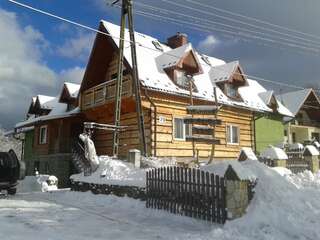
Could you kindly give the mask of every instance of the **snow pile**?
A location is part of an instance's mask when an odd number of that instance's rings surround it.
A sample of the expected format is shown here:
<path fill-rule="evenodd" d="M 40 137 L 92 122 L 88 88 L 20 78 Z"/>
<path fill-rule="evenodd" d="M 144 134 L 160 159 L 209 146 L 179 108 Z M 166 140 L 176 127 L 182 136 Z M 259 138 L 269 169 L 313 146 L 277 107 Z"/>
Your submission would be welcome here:
<path fill-rule="evenodd" d="M 272 146 L 269 146 L 269 147 L 262 151 L 260 155 L 260 157 L 275 160 L 287 160 L 288 158 L 287 154 L 285 153 L 283 149 Z"/>
<path fill-rule="evenodd" d="M 165 158 L 147 157 L 143 157 L 141 163 L 143 167 L 154 168 L 158 168 L 166 166 L 175 166 L 176 164 L 176 160 L 173 158 Z"/>
<path fill-rule="evenodd" d="M 320 239 L 320 232 L 319 228 L 320 218 L 320 187 L 317 183 L 318 175 L 313 179 L 309 173 L 305 175 L 301 175 L 297 177 L 283 177 L 270 168 L 259 162 L 253 161 L 248 161 L 246 167 L 258 177 L 258 183 L 255 189 L 255 195 L 248 208 L 246 215 L 241 218 L 227 222 L 224 227 L 212 230 L 212 239 L 230 239 L 247 240 L 256 239 L 260 240 L 275 239 L 287 240 L 296 239 Z M 299 184 L 299 189 L 297 186 L 298 178 L 303 182 Z M 309 182 L 308 188 L 304 188 Z"/>
<path fill-rule="evenodd" d="M 229 165 L 231 165 L 233 169 L 234 169 L 238 176 L 241 180 L 254 180 L 258 179 L 254 172 L 250 170 L 247 166 L 250 162 L 251 161 L 238 162 L 240 161 L 230 160 L 224 160 L 226 161 L 221 161 L 217 163 L 214 163 L 209 165 L 201 166 L 200 169 L 206 171 L 213 173 L 222 177 L 223 177 Z"/>
<path fill-rule="evenodd" d="M 313 174 L 311 171 L 307 170 L 306 171 L 293 175 L 286 176 L 287 180 L 292 183 L 298 188 L 300 189 L 303 188 L 318 188 L 319 192 L 320 190 L 320 172 Z"/>
<path fill-rule="evenodd" d="M 287 168 L 283 167 L 272 167 L 274 168 L 270 168 L 275 171 L 282 176 L 292 175 L 292 171 Z"/>
<path fill-rule="evenodd" d="M 18 158 L 20 159 L 22 146 L 21 141 L 18 140 L 12 137 L 7 137 L 3 134 L 5 134 L 5 131 L 4 130 L 0 128 L 0 152 L 7 152 L 11 149 L 13 149 L 15 152 Z"/>
<path fill-rule="evenodd" d="M 24 180 L 19 182 L 18 186 L 17 187 L 17 192 L 20 193 L 38 192 L 42 192 L 41 185 L 38 181 L 38 178 L 35 176 L 26 176 Z"/>
<path fill-rule="evenodd" d="M 71 177 L 72 180 L 77 181 L 93 183 L 100 184 L 118 185 L 127 186 L 132 186 L 145 187 L 145 181 L 146 169 L 140 169 L 134 168 L 134 164 L 115 159 L 105 156 L 100 156 L 99 158 L 100 164 L 97 170 L 90 176 L 86 176 L 82 173 L 73 175 Z"/>

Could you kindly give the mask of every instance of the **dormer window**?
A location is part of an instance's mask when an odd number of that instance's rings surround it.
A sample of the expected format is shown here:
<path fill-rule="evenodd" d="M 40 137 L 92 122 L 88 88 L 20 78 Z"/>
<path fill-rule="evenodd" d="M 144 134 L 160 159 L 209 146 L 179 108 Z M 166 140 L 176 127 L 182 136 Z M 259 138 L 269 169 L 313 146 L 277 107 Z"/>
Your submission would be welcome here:
<path fill-rule="evenodd" d="M 175 78 L 176 84 L 180 86 L 180 87 L 187 88 L 189 87 L 189 80 L 188 76 L 187 76 L 185 71 L 181 70 L 175 70 Z"/>
<path fill-rule="evenodd" d="M 238 98 L 238 87 L 234 86 L 233 84 L 227 83 L 225 85 L 225 92 L 228 97 L 233 98 Z"/>

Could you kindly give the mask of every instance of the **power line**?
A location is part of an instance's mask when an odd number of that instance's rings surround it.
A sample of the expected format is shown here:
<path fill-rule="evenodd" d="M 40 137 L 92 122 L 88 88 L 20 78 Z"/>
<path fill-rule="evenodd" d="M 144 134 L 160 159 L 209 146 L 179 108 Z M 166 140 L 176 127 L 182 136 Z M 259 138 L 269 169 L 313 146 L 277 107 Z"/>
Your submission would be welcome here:
<path fill-rule="evenodd" d="M 206 22 L 205 26 L 206 24 L 209 28 L 208 24 L 214 24 L 230 28 L 248 32 L 267 36 L 277 38 L 284 41 L 294 43 L 297 45 L 301 46 L 302 45 L 310 47 L 310 50 L 315 50 L 319 51 L 319 46 L 320 48 L 319 42 L 311 41 L 307 39 L 294 36 L 294 35 L 282 33 L 283 32 L 278 32 L 279 34 L 311 42 L 313 42 L 316 44 L 311 44 L 306 43 L 296 40 L 286 38 L 263 32 L 255 31 L 253 30 L 235 26 L 215 21 L 205 19 L 196 17 L 178 12 L 157 7 L 152 6 L 150 5 L 137 2 L 136 5 L 141 6 L 145 8 L 153 11 L 157 11 L 160 13 L 166 12 L 167 13 L 171 13 L 175 15 L 175 16 L 180 15 L 178 16 L 186 17 L 189 19 L 194 19 L 199 21 L 199 25 L 202 22 Z"/>
<path fill-rule="evenodd" d="M 159 1 L 165 2 L 172 5 L 179 6 L 177 7 L 188 9 L 193 11 L 194 13 L 195 11 L 200 13 L 217 17 L 228 21 L 249 26 L 253 28 L 255 28 L 259 29 L 276 33 L 279 33 L 279 31 L 268 28 L 263 27 L 243 21 L 232 18 L 214 13 L 199 9 L 195 8 L 185 5 L 177 3 L 173 1 L 167 0 L 161 0 Z"/>
<path fill-rule="evenodd" d="M 76 22 L 56 15 L 30 6 L 13 0 L 7 0 L 10 2 L 15 4 L 26 8 L 31 10 L 51 17 L 68 23 L 73 25 L 87 29 L 87 30 L 95 32 L 116 39 L 120 39 L 120 37 L 114 36 L 110 34 L 82 24 Z M 255 76 L 246 74 L 236 73 L 236 74 L 249 78 L 256 80 L 268 82 L 273 84 L 285 86 L 298 89 L 306 89 L 302 87 L 289 84 L 281 83 Z M 169 53 L 163 52 L 159 50 L 146 46 L 143 45 L 139 43 L 135 43 L 139 46 L 153 51 L 160 52 L 166 55 L 174 57 L 178 59 L 181 57 Z M 131 42 L 130 40 L 122 39 L 126 42 L 132 43 Z M 208 66 L 200 63 L 202 65 L 207 67 Z M 316 89 L 316 91 L 320 91 L 319 89 Z"/>
<path fill-rule="evenodd" d="M 263 20 L 251 17 L 230 11 L 223 9 L 215 7 L 211 5 L 204 4 L 196 1 L 188 0 L 184 0 L 187 2 L 201 6 L 206 8 L 213 9 L 220 12 L 227 13 L 234 16 L 242 17 L 242 18 L 250 20 L 267 25 L 281 29 L 291 32 L 297 33 L 302 35 L 312 37 L 318 39 L 320 39 L 320 36 L 315 35 L 307 33 L 300 31 L 276 24 Z"/>
<path fill-rule="evenodd" d="M 165 12 L 174 14 L 175 16 L 178 15 L 185 17 L 189 19 L 193 19 L 197 20 L 201 22 L 206 22 L 210 24 L 214 24 L 230 28 L 246 31 L 257 34 L 259 34 L 267 36 L 275 37 L 285 41 L 292 42 L 299 44 L 303 44 L 309 46 L 315 45 L 319 47 L 319 41 L 312 41 L 312 40 L 290 34 L 285 33 L 278 31 L 275 30 L 276 33 L 284 36 L 298 39 L 310 43 L 304 43 L 300 41 L 286 38 L 277 36 L 277 35 L 269 33 L 255 31 L 253 30 L 227 24 L 202 18 L 197 17 L 175 11 L 170 10 L 153 6 L 146 4 L 136 2 L 136 5 L 146 8 L 150 10 L 157 11 L 162 13 Z M 264 28 L 263 29 L 263 30 L 270 31 L 270 29 Z"/>
<path fill-rule="evenodd" d="M 202 29 L 211 30 L 209 33 L 212 33 L 212 31 L 215 31 L 243 37 L 258 40 L 265 41 L 271 43 L 276 43 L 280 45 L 292 47 L 290 48 L 298 48 L 310 52 L 316 53 L 317 57 L 318 55 L 319 57 L 320 49 L 317 49 L 303 46 L 291 43 L 287 43 L 273 39 L 254 35 L 250 35 L 246 33 L 242 32 L 237 32 L 229 30 L 218 28 L 212 28 L 208 26 L 204 26 L 200 24 L 195 23 L 191 23 L 188 21 L 186 21 L 166 16 L 164 16 L 143 11 L 135 10 L 135 13 L 146 16 L 150 16 L 162 18 L 166 18 L 172 22 L 177 22 L 181 23 L 185 25 L 188 25 Z"/>

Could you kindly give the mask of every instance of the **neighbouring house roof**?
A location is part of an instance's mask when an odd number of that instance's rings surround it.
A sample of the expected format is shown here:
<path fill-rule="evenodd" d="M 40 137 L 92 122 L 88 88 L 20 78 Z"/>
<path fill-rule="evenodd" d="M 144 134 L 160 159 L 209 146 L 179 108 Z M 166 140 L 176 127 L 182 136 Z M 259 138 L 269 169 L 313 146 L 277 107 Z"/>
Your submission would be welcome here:
<path fill-rule="evenodd" d="M 158 40 L 150 36 L 136 32 L 135 33 L 138 68 L 139 76 L 142 85 L 146 88 L 157 91 L 178 95 L 189 96 L 189 91 L 178 86 L 169 78 L 164 69 L 170 65 L 176 64 L 185 53 L 191 50 L 200 64 L 202 69 L 201 74 L 193 76 L 194 83 L 197 90 L 193 95 L 195 97 L 210 101 L 214 101 L 213 88 L 216 87 L 215 83 L 215 79 L 225 78 L 235 71 L 236 66 L 239 66 L 239 62 L 235 61 L 227 64 L 223 60 L 207 56 L 200 54 L 193 48 L 191 42 L 185 45 L 176 49 L 172 49 Z M 272 112 L 272 109 L 268 107 L 258 95 L 255 87 L 260 84 L 253 80 L 247 80 L 248 84 L 244 86 L 239 87 L 239 93 L 243 101 L 238 101 L 227 97 L 219 87 L 216 88 L 218 102 L 221 104 L 238 107 L 260 112 Z M 119 26 L 102 20 L 100 26 L 103 31 L 107 31 L 111 36 L 110 38 L 115 46 L 119 48 L 119 36 L 120 30 Z M 124 46 L 124 56 L 128 64 L 132 67 L 131 58 L 130 41 L 125 41 Z M 282 114 L 290 116 L 292 115 L 282 104 L 278 111 Z M 159 50 L 152 42 L 158 42 L 162 50 Z M 129 33 L 126 28 L 125 35 L 125 39 L 129 40 Z M 227 72 L 227 74 L 221 74 L 221 72 Z M 266 91 L 261 85 L 262 91 Z M 220 75 L 218 77 L 218 71 Z"/>
<path fill-rule="evenodd" d="M 76 108 L 70 111 L 67 110 L 67 104 L 59 102 L 59 96 L 53 98 L 45 103 L 47 108 L 51 110 L 47 115 L 37 117 L 33 116 L 26 120 L 18 123 L 15 125 L 15 129 L 19 129 L 23 127 L 30 126 L 34 125 L 36 123 L 49 120 L 57 119 L 75 116 L 76 115 L 80 112 L 79 108 Z M 47 100 L 49 99 L 48 97 Z"/>
<path fill-rule="evenodd" d="M 314 94 L 320 106 L 320 102 L 319 99 L 313 91 L 312 89 L 304 89 L 298 91 L 290 92 L 279 95 L 276 97 L 293 113 L 294 117 L 299 111 L 310 94 Z"/>
<path fill-rule="evenodd" d="M 55 97 L 42 95 L 37 95 L 36 100 L 36 104 L 39 103 L 41 108 L 44 109 L 52 109 L 54 104 L 53 104 Z"/>
<path fill-rule="evenodd" d="M 288 158 L 287 154 L 281 149 L 273 146 L 269 146 L 269 147 L 262 151 L 260 155 L 260 157 L 275 160 L 287 160 Z"/>
<path fill-rule="evenodd" d="M 75 98 L 79 95 L 78 94 L 80 88 L 80 84 L 77 84 L 66 82 L 64 83 L 64 87 L 65 85 L 71 97 Z"/>
<path fill-rule="evenodd" d="M 265 105 L 268 105 L 270 102 L 272 98 L 272 96 L 275 96 L 275 98 L 277 102 L 277 112 L 282 115 L 290 118 L 294 117 L 293 113 L 286 107 L 282 104 L 280 100 L 274 95 L 274 92 L 273 90 L 267 90 L 260 84 L 256 81 L 250 80 L 248 80 L 249 84 L 250 84 L 252 89 L 257 93 L 258 97 L 262 100 Z"/>
<path fill-rule="evenodd" d="M 65 82 L 61 91 L 59 98 L 59 102 L 62 103 L 67 103 L 67 104 L 73 101 L 77 98 L 80 89 L 80 85 L 78 84 L 71 83 L 67 82 Z"/>

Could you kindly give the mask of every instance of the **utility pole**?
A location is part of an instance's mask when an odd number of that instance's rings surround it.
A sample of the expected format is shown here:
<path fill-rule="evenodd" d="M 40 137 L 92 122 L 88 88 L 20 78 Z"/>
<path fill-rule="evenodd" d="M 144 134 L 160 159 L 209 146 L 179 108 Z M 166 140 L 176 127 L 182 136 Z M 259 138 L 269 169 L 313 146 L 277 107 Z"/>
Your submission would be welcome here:
<path fill-rule="evenodd" d="M 144 118 L 142 109 L 140 87 L 140 82 L 138 72 L 138 68 L 136 50 L 136 44 L 135 40 L 133 23 L 132 4 L 132 0 L 122 0 L 121 21 L 120 34 L 118 67 L 115 106 L 115 126 L 120 127 L 121 107 L 122 88 L 123 76 L 123 68 L 124 46 L 124 42 L 126 22 L 126 15 L 128 18 L 128 24 L 130 39 L 131 50 L 132 68 L 132 74 L 133 86 L 135 98 L 135 103 L 137 115 L 137 120 L 139 133 L 140 149 L 143 156 L 147 156 L 147 147 L 146 142 L 144 122 Z M 115 130 L 113 138 L 113 155 L 118 157 L 119 147 L 119 131 Z M 119 0 L 115 2 L 114 3 L 118 2 Z"/>

